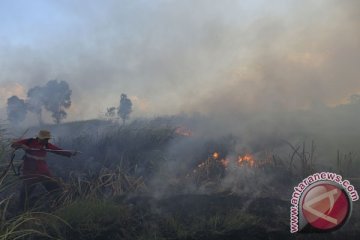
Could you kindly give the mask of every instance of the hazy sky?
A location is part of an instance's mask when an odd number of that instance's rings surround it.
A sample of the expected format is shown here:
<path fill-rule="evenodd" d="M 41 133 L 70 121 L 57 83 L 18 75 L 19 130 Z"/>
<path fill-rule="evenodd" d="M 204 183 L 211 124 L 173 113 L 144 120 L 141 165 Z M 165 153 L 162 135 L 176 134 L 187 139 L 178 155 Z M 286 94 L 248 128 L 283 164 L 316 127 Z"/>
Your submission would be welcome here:
<path fill-rule="evenodd" d="M 44 85 L 48 80 L 57 79 L 67 81 L 73 90 L 73 105 L 68 116 L 68 120 L 93 118 L 110 106 L 118 104 L 121 92 L 127 93 L 134 102 L 134 114 L 138 116 L 150 116 L 183 112 L 194 112 L 209 113 L 215 116 L 245 111 L 280 111 L 292 109 L 305 109 L 323 104 L 334 105 L 345 102 L 351 94 L 360 93 L 360 1 L 356 0 L 243 0 L 177 0 L 106 0 L 102 1 L 68 0 L 1 0 L 0 5 L 0 108 L 3 114 L 7 98 L 14 94 L 25 98 L 27 89 L 39 85 Z"/>

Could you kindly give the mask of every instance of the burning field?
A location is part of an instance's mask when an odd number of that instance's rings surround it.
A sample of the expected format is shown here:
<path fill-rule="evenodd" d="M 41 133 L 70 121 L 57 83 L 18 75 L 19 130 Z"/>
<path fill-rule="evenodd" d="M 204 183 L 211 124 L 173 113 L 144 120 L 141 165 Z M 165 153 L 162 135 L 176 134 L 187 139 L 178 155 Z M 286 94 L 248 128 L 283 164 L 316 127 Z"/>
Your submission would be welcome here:
<path fill-rule="evenodd" d="M 162 120 L 156 119 L 151 121 L 137 122 L 122 126 L 106 121 L 89 121 L 47 126 L 57 136 L 55 143 L 65 148 L 75 148 L 83 153 L 69 160 L 50 155 L 48 162 L 63 190 L 55 195 L 49 194 L 39 187 L 31 200 L 33 206 L 29 212 L 18 212 L 18 193 L 21 181 L 10 172 L 1 181 L 1 239 L 46 239 L 50 238 L 65 239 L 216 239 L 292 239 L 289 229 L 289 218 L 290 198 L 293 188 L 304 175 L 316 170 L 315 158 L 310 162 L 311 145 L 295 145 L 296 152 L 288 145 L 288 153 L 282 155 L 274 150 L 250 151 L 250 146 L 243 147 L 240 141 L 234 136 L 211 139 L 199 137 L 197 133 L 186 128 L 163 124 Z M 322 235 L 329 239 L 345 239 L 338 236 L 353 239 L 358 233 L 359 208 L 355 205 L 351 221 L 342 229 L 330 235 Z M 3 139 L 2 164 L 6 166 L 7 152 L 6 139 Z M 305 239 L 320 239 L 318 235 L 307 234 Z M 75 128 L 79 134 L 69 135 Z M 21 156 L 17 156 L 14 164 L 17 165 Z M 29 134 L 39 129 L 31 129 Z"/>
<path fill-rule="evenodd" d="M 284 1 L 244 0 L 211 1 L 207 0 L 181 0 L 35 1 L 0 1 L 0 240 L 60 239 L 65 240 L 127 240 L 306 239 L 360 239 L 360 201 L 351 202 L 349 196 L 360 189 L 360 130 L 359 126 L 360 112 L 360 0 Z M 309 182 L 308 177 L 320 172 L 341 175 L 344 179 L 317 187 L 323 179 Z M 30 183 L 38 180 L 42 183 L 30 194 L 25 194 L 33 189 Z M 330 233 L 327 224 L 338 224 L 339 229 Z M 341 221 L 327 213 L 333 211 L 344 217 Z M 316 229 L 323 233 L 304 233 Z"/>

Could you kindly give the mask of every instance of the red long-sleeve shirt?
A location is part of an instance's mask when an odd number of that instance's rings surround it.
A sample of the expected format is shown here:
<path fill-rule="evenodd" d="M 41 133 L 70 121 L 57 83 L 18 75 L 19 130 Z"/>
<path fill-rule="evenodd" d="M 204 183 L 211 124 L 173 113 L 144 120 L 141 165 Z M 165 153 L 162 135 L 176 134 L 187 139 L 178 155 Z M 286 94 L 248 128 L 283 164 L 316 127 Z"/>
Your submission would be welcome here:
<path fill-rule="evenodd" d="M 13 148 L 17 148 L 28 147 L 29 149 L 24 148 L 25 154 L 24 158 L 23 173 L 24 175 L 33 174 L 38 174 L 42 175 L 51 176 L 51 173 L 45 160 L 47 153 L 44 149 L 57 150 L 64 150 L 50 143 L 43 143 L 34 138 L 29 139 L 24 139 L 14 142 L 12 145 Z M 59 152 L 53 152 L 53 153 L 69 157 L 73 154 L 69 151 L 63 151 Z M 35 151 L 30 149 L 36 149 Z"/>

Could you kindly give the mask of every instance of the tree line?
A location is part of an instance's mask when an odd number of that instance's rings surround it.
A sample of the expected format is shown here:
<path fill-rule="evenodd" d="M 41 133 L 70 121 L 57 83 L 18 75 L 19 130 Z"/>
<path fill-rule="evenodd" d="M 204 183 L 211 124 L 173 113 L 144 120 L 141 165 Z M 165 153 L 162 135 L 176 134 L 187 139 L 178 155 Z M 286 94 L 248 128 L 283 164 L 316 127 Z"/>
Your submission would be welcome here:
<path fill-rule="evenodd" d="M 43 86 L 36 86 L 28 90 L 26 98 L 22 99 L 15 95 L 12 96 L 7 99 L 7 117 L 9 122 L 16 125 L 21 123 L 25 120 L 28 113 L 30 112 L 35 114 L 38 118 L 40 126 L 43 122 L 42 116 L 44 111 L 50 112 L 54 123 L 58 124 L 68 117 L 66 110 L 70 108 L 72 103 L 71 99 L 72 91 L 66 81 L 50 80 Z M 123 123 L 129 118 L 132 111 L 132 103 L 126 94 L 121 94 L 119 106 L 117 107 L 111 107 L 107 109 L 106 116 L 109 117 L 113 117 L 117 114 L 122 119 Z"/>
<path fill-rule="evenodd" d="M 28 112 L 34 113 L 38 118 L 40 124 L 42 124 L 42 114 L 44 110 L 50 112 L 54 122 L 58 124 L 67 117 L 66 109 L 70 108 L 71 104 L 71 97 L 72 91 L 66 81 L 51 80 L 47 82 L 44 86 L 36 86 L 32 88 L 27 91 L 27 98 L 22 99 L 14 95 L 7 99 L 7 113 L 8 119 L 11 123 L 16 124 L 23 122 L 26 118 Z"/>

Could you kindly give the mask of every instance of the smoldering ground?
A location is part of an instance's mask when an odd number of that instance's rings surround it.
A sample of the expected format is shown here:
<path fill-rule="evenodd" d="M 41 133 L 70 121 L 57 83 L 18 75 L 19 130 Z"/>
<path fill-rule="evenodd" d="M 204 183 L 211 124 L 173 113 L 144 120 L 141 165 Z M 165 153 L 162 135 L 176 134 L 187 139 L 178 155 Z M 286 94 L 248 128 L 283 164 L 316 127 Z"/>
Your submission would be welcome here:
<path fill-rule="evenodd" d="M 104 166 L 119 164 L 133 176 L 145 176 L 148 189 L 152 196 L 163 198 L 174 193 L 212 193 L 218 190 L 241 195 L 253 194 L 251 200 L 280 192 L 289 197 L 293 184 L 286 177 L 296 175 L 294 179 L 300 179 L 300 164 L 293 173 L 288 173 L 292 150 L 283 140 L 289 141 L 296 147 L 306 142 L 308 151 L 312 139 L 316 144 L 316 168 L 321 169 L 336 168 L 337 148 L 342 154 L 357 151 L 359 136 L 357 120 L 360 116 L 359 105 L 355 94 L 359 93 L 359 8 L 359 1 L 272 1 L 271 5 L 264 1 L 253 4 L 245 1 L 223 1 L 219 2 L 199 1 L 110 1 L 106 4 L 60 1 L 49 6 L 48 13 L 56 13 L 47 21 L 58 25 L 55 31 L 49 29 L 49 25 L 37 20 L 39 32 L 47 31 L 52 34 L 34 34 L 24 30 L 25 37 L 15 42 L 7 35 L 1 42 L 0 77 L 2 99 L 8 99 L 8 92 L 16 92 L 20 83 L 22 89 L 29 89 L 53 79 L 65 79 L 72 89 L 72 105 L 68 113 L 68 124 L 41 126 L 51 129 L 55 137 L 54 142 L 63 147 L 81 150 L 83 154 L 70 161 L 54 158 L 48 160 L 57 175 L 67 180 L 70 172 L 76 172 L 87 180 Z M 216 173 L 214 178 L 199 184 L 190 181 L 193 171 L 216 151 L 223 158 L 236 158 L 238 154 L 249 152 L 259 161 L 267 150 L 283 161 L 286 166 L 270 166 L 264 170 L 241 167 L 232 162 L 224 175 Z M 103 121 L 80 121 L 98 117 L 100 112 L 117 103 L 122 92 L 139 101 L 134 103 L 133 122 L 123 128 Z M 173 135 L 172 127 L 188 128 L 192 133 L 191 137 Z M 168 126 L 166 117 L 159 117 L 156 121 L 139 119 L 162 115 L 177 115 Z M 31 130 L 26 136 L 34 136 L 39 128 Z M 352 167 L 351 174 L 358 175 L 358 167 Z M 360 164 L 354 156 L 352 164 Z"/>
<path fill-rule="evenodd" d="M 320 165 L 332 165 L 336 160 L 336 147 L 346 153 L 356 151 L 358 107 L 359 101 L 346 101 L 359 90 L 358 81 L 359 39 L 358 2 L 351 1 L 288 2 L 284 5 L 279 2 L 271 6 L 263 2 L 256 7 L 246 2 L 230 1 L 210 4 L 205 1 L 159 1 L 155 3 L 139 2 L 134 3 L 109 1 L 106 5 L 99 6 L 95 3 L 83 4 L 62 1 L 47 7 L 61 16 L 70 16 L 51 37 L 39 37 L 28 33 L 25 42 L 2 41 L 5 57 L 2 61 L 2 82 L 16 82 L 28 90 L 53 78 L 66 79 L 72 90 L 72 104 L 68 114 L 68 121 L 94 117 L 117 102 L 121 92 L 126 92 L 135 99 L 143 99 L 134 103 L 133 118 L 167 114 L 177 114 L 181 111 L 191 116 L 177 121 L 178 125 L 192 129 L 194 136 L 167 146 L 167 154 L 177 160 L 168 165 L 169 173 L 195 165 L 217 149 L 208 148 L 207 143 L 233 135 L 237 143 L 226 143 L 221 148 L 223 157 L 234 153 L 236 148 L 242 148 L 256 154 L 266 150 L 273 151 L 284 148 L 284 139 L 293 143 L 316 140 Z M 103 149 L 108 158 L 116 158 L 118 152 L 115 146 Z M 64 138 L 67 133 L 80 139 L 85 134 L 63 129 L 59 134 Z M 96 124 L 83 132 L 88 136 L 95 132 L 99 135 Z M 49 27 L 45 24 L 38 22 L 41 31 Z M 94 159 L 93 151 L 89 149 L 88 159 Z M 57 17 L 49 21 L 58 22 Z M 42 43 L 41 48 L 35 42 Z"/>
<path fill-rule="evenodd" d="M 292 188 L 301 176 L 302 172 L 294 168 L 289 171 L 288 158 L 283 158 L 285 165 L 281 164 L 281 159 L 259 162 L 267 158 L 263 153 L 264 148 L 277 146 L 279 151 L 284 144 L 275 144 L 271 141 L 263 141 L 262 148 L 234 135 L 214 136 L 201 134 L 191 127 L 196 126 L 196 118 L 180 116 L 168 118 L 163 117 L 150 120 L 136 120 L 124 125 L 102 120 L 83 121 L 41 126 L 51 130 L 55 138 L 52 142 L 64 148 L 79 150 L 83 153 L 69 160 L 51 155 L 48 159 L 51 168 L 57 177 L 62 179 L 64 190 L 60 209 L 55 210 L 55 214 L 67 220 L 72 225 L 72 230 L 66 231 L 67 236 L 76 236 L 77 232 L 86 235 L 88 230 L 78 228 L 78 224 L 91 217 L 92 209 L 102 209 L 98 214 L 106 214 L 106 219 L 124 218 L 137 226 L 138 231 L 134 231 L 130 228 L 118 228 L 94 229 L 89 231 L 98 234 L 107 234 L 126 231 L 130 235 L 129 239 L 134 239 L 134 234 L 147 234 L 148 229 L 164 236 L 171 236 L 176 239 L 183 239 L 179 226 L 185 227 L 187 234 L 194 235 L 194 239 L 206 239 L 204 229 L 217 230 L 215 240 L 225 234 L 232 236 L 251 236 L 253 232 L 257 232 L 257 239 L 265 239 L 267 235 L 290 237 L 284 220 L 288 215 L 288 206 Z M 242 154 L 250 150 L 256 162 L 266 165 L 239 164 L 238 153 Z M 114 211 L 120 206 L 131 212 L 131 216 L 106 211 L 109 206 Z M 352 223 L 341 233 L 356 234 Z M 40 128 L 32 128 L 25 137 L 34 136 Z M 81 218 L 74 218 L 68 215 L 68 211 L 75 212 Z M 206 123 L 206 118 L 200 116 L 200 124 Z M 226 166 L 222 165 L 223 158 L 230 162 Z M 47 207 L 39 199 L 40 209 Z M 100 198 L 107 202 L 100 204 Z M 183 124 L 177 132 L 178 124 Z M 95 222 L 103 222 L 100 217 Z M 160 225 L 163 230 L 156 230 Z M 251 231 L 246 229 L 252 225 Z M 216 218 L 218 223 L 213 225 Z"/>
<path fill-rule="evenodd" d="M 334 140 L 336 135 L 344 130 L 343 126 L 356 132 L 356 114 L 341 119 L 335 114 L 334 124 L 329 124 L 329 107 L 340 106 L 347 103 L 348 98 L 359 91 L 358 81 L 359 39 L 358 3 L 354 1 L 301 1 L 276 2 L 270 5 L 264 2 L 250 3 L 243 1 L 226 1 L 210 4 L 206 1 L 159 1 L 150 3 L 144 2 L 110 1 L 100 6 L 95 3 L 85 4 L 61 1 L 53 5 L 46 5 L 54 17 L 48 19 L 48 23 L 57 23 L 59 27 L 48 35 L 35 36 L 25 23 L 23 41 L 11 41 L 11 36 L 4 33 L 2 48 L 1 81 L 7 91 L 2 91 L 3 105 L 14 88 L 30 89 L 36 86 L 41 86 L 51 79 L 61 79 L 68 82 L 72 91 L 72 105 L 68 112 L 68 121 L 93 118 L 118 102 L 120 93 L 125 92 L 134 100 L 133 118 L 167 114 L 177 114 L 181 111 L 190 115 L 198 112 L 210 120 L 195 122 L 204 135 L 219 136 L 234 133 L 249 142 L 268 142 L 272 137 L 288 139 L 292 135 L 302 135 L 309 138 L 321 138 L 325 132 L 334 132 L 329 138 L 334 146 L 343 144 Z M 49 25 L 24 14 L 24 19 L 37 24 L 39 32 L 49 30 Z M 22 12 L 26 8 L 17 7 L 17 11 Z M 8 11 L 14 11 L 14 6 L 10 5 Z M 15 29 L 24 23 L 20 20 Z M 65 15 L 67 20 L 60 21 Z"/>
<path fill-rule="evenodd" d="M 226 133 L 219 135 L 204 134 L 204 128 L 208 128 L 206 123 L 210 124 L 211 120 L 201 117 L 172 116 L 174 117 L 162 117 L 153 119 L 135 120 L 125 125 L 103 120 L 84 121 L 55 125 L 47 125 L 31 129 L 24 137 L 35 136 L 41 128 L 50 129 L 54 137 L 53 142 L 66 149 L 75 149 L 81 151 L 80 155 L 70 160 L 63 159 L 55 156 L 50 156 L 49 163 L 58 176 L 66 180 L 73 174 L 95 176 L 101 172 L 103 168 L 115 169 L 119 167 L 130 175 L 143 178 L 150 194 L 156 197 L 162 197 L 174 194 L 195 193 L 210 193 L 228 191 L 234 194 L 244 194 L 255 196 L 262 195 L 266 196 L 280 193 L 276 191 L 271 192 L 271 188 L 277 188 L 285 197 L 292 188 L 293 181 L 300 180 L 303 174 L 301 163 L 302 159 L 298 155 L 294 155 L 294 150 L 287 142 L 296 147 L 302 147 L 306 144 L 304 149 L 298 148 L 298 152 L 306 151 L 306 155 L 315 150 L 310 171 L 334 169 L 338 171 L 336 163 L 336 148 L 331 151 L 324 147 L 328 142 L 324 144 L 315 142 L 315 149 L 311 148 L 312 140 L 299 136 L 295 130 L 292 135 L 272 136 L 262 132 L 241 135 Z M 255 162 L 254 167 L 251 163 L 240 164 L 239 158 L 247 154 L 251 155 Z M 344 162 L 346 176 L 356 176 L 356 168 L 347 169 L 349 162 Z M 357 167 L 358 161 L 355 150 L 351 165 Z M 341 150 L 343 155 L 349 147 Z M 204 126 L 199 128 L 198 121 Z M 219 155 L 214 158 L 214 152 Z"/>

